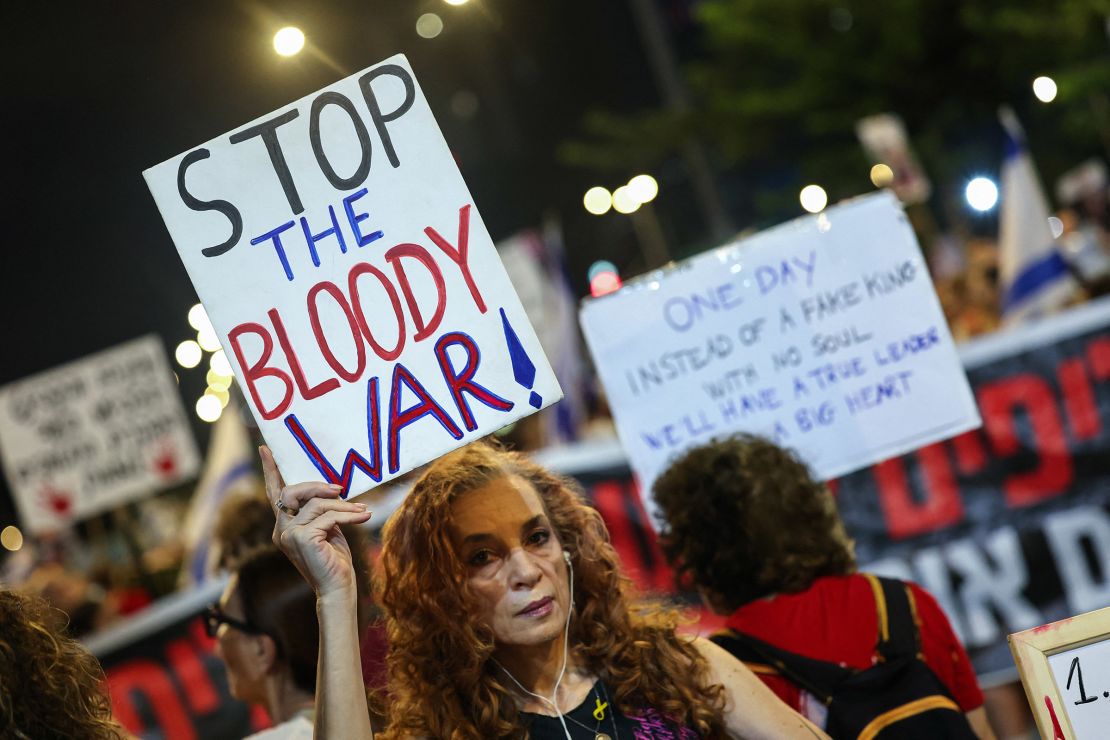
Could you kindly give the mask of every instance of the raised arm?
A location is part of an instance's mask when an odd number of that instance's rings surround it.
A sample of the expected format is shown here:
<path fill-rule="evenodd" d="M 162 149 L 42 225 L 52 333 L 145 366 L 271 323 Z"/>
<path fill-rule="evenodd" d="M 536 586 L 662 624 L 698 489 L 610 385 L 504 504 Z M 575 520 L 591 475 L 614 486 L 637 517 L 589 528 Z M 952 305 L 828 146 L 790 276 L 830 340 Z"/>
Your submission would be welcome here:
<path fill-rule="evenodd" d="M 365 505 L 339 500 L 340 487 L 318 482 L 285 485 L 269 449 L 263 445 L 260 450 L 268 497 L 275 512 L 274 542 L 289 558 L 316 592 L 320 635 L 320 647 L 317 673 L 315 738 L 373 739 L 360 663 L 355 576 L 350 549 L 338 525 L 365 523 L 371 516 Z"/>
<path fill-rule="evenodd" d="M 828 739 L 827 735 L 784 703 L 741 662 L 725 650 L 711 641 L 701 638 L 695 638 L 694 644 L 709 664 L 709 682 L 724 685 L 726 700 L 725 720 L 727 729 L 731 736 L 751 740 L 773 740 L 792 738 L 803 740 Z"/>

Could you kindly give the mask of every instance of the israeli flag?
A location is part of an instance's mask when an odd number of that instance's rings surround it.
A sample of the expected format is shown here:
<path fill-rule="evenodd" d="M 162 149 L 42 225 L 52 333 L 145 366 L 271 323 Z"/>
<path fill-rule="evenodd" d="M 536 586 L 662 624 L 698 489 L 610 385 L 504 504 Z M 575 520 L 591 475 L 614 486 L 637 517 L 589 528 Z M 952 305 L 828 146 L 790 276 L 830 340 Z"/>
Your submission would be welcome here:
<path fill-rule="evenodd" d="M 1035 169 L 1027 149 L 1023 131 L 1013 111 L 1004 107 L 999 114 L 1005 134 L 1005 150 L 1001 178 L 1001 200 L 999 250 L 999 273 L 1002 292 L 1002 311 L 1004 324 L 1013 324 L 1061 310 L 1077 293 L 1078 285 L 1052 235 L 1048 220 L 1050 212 Z"/>

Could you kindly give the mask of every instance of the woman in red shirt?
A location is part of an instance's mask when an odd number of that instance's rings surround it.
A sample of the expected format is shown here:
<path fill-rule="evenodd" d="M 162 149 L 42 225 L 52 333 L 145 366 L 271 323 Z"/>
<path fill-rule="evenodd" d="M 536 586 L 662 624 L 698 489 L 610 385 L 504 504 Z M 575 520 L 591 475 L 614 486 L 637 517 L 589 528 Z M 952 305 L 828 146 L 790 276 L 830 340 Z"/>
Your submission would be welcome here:
<path fill-rule="evenodd" d="M 856 572 L 854 544 L 846 534 L 831 494 L 793 454 L 762 438 L 742 434 L 710 442 L 683 455 L 654 484 L 654 496 L 665 520 L 662 540 L 664 552 L 680 575 L 691 578 L 714 611 L 728 617 L 727 628 L 797 656 L 863 671 L 880 660 L 876 650 L 880 633 L 881 586 L 876 578 Z M 980 738 L 993 738 L 983 707 L 983 696 L 965 651 L 934 598 L 916 584 L 904 584 L 919 639 L 919 657 L 942 684 Z M 776 670 L 757 670 L 762 680 L 790 706 L 823 727 L 824 703 Z"/>

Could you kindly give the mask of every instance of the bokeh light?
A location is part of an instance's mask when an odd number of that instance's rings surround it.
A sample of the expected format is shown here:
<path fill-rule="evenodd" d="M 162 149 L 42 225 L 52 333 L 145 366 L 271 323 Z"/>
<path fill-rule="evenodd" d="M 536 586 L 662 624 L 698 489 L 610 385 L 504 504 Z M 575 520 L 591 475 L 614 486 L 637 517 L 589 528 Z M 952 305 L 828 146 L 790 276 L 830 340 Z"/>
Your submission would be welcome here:
<path fill-rule="evenodd" d="M 586 210 L 590 213 L 596 215 L 601 215 L 609 211 L 613 205 L 612 196 L 606 188 L 600 186 L 596 186 L 589 189 L 585 194 L 583 198 L 583 203 Z"/>
<path fill-rule="evenodd" d="M 443 30 L 444 25 L 442 19 L 436 13 L 425 13 L 418 18 L 416 24 L 416 31 L 419 36 L 426 39 L 431 39 L 440 35 Z"/>
<path fill-rule="evenodd" d="M 287 57 L 292 56 L 298 53 L 303 49 L 305 42 L 305 37 L 302 31 L 298 28 L 290 26 L 282 28 L 276 32 L 273 38 L 273 45 L 275 50 L 279 55 Z"/>
<path fill-rule="evenodd" d="M 1053 237 L 1055 239 L 1061 237 L 1064 231 L 1064 223 L 1058 216 L 1049 216 L 1047 220 Z"/>
<path fill-rule="evenodd" d="M 180 343 L 175 350 L 175 358 L 179 365 L 187 369 L 196 367 L 202 359 L 203 355 L 202 349 L 196 341 L 191 340 L 187 340 Z"/>
<path fill-rule="evenodd" d="M 210 393 L 205 393 L 197 402 L 195 408 L 198 417 L 204 421 L 209 423 L 214 422 L 219 419 L 223 409 L 220 399 L 216 396 Z"/>
<path fill-rule="evenodd" d="M 205 309 L 202 304 L 198 303 L 191 307 L 188 313 L 188 324 L 195 330 L 200 331 L 208 327 L 212 327 Z"/>
<path fill-rule="evenodd" d="M 231 377 L 233 374 L 233 369 L 222 348 L 213 354 L 210 360 L 210 369 L 219 375 L 225 377 Z"/>
<path fill-rule="evenodd" d="M 197 342 L 202 350 L 206 352 L 215 352 L 221 348 L 217 334 L 213 328 L 210 326 L 197 332 Z"/>
<path fill-rule="evenodd" d="M 649 202 L 655 198 L 658 193 L 659 189 L 657 181 L 651 176 L 646 174 L 641 174 L 632 178 L 628 183 L 628 187 L 632 194 L 641 204 Z"/>
<path fill-rule="evenodd" d="M 1053 101 L 1057 95 L 1057 86 L 1055 82 L 1052 78 L 1045 76 L 1040 76 L 1033 80 L 1032 87 L 1035 95 L 1041 102 L 1048 103 Z"/>
<path fill-rule="evenodd" d="M 874 165 L 870 171 L 870 178 L 875 187 L 882 188 L 887 187 L 893 183 L 894 177 L 894 173 L 892 169 L 889 165 L 882 163 Z"/>
<path fill-rule="evenodd" d="M 641 203 L 629 186 L 625 185 L 618 188 L 614 191 L 612 198 L 613 208 L 618 212 L 624 214 L 629 214 L 635 211 L 640 207 Z"/>
<path fill-rule="evenodd" d="M 998 190 L 996 184 L 987 177 L 976 177 L 967 184 L 965 191 L 965 197 L 969 205 L 974 209 L 981 212 L 989 211 L 995 206 L 998 200 Z"/>
<path fill-rule="evenodd" d="M 818 213 L 826 207 L 828 200 L 826 191 L 822 187 L 812 184 L 804 187 L 799 194 L 799 199 L 802 206 L 805 210 L 811 213 Z"/>
<path fill-rule="evenodd" d="M 9 525 L 0 532 L 0 544 L 6 549 L 13 552 L 18 551 L 23 546 L 23 535 L 19 528 L 13 525 Z"/>

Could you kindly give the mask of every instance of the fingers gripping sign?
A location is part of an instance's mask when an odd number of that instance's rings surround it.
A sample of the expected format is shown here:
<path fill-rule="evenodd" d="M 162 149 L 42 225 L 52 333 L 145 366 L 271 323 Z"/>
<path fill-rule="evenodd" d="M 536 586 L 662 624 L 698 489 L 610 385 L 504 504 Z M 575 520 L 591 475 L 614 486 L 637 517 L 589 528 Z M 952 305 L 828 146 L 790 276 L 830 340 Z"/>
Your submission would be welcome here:
<path fill-rule="evenodd" d="M 267 446 L 259 449 L 268 496 L 275 513 L 274 543 L 285 553 L 319 595 L 335 592 L 355 590 L 354 570 L 350 550 L 339 525 L 364 523 L 372 516 L 364 504 L 339 499 L 341 487 L 320 482 L 310 482 L 286 485 Z"/>

